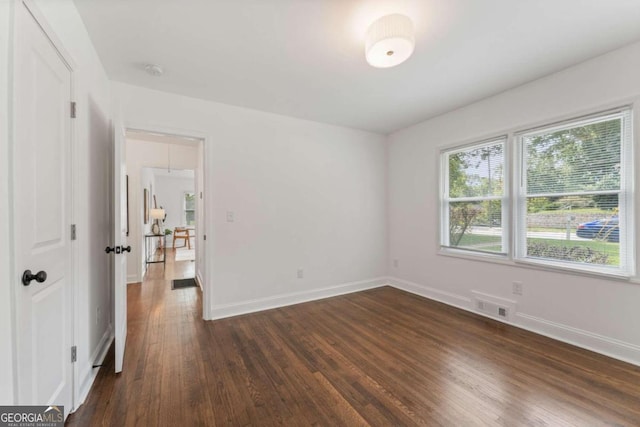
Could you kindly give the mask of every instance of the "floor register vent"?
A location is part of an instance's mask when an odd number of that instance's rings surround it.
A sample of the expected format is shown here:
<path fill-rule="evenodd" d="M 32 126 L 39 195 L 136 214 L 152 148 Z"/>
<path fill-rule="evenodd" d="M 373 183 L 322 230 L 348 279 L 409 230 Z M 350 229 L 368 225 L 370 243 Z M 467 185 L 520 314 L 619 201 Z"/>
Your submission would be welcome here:
<path fill-rule="evenodd" d="M 473 300 L 475 308 L 478 313 L 484 314 L 497 319 L 503 319 L 506 321 L 510 321 L 512 316 L 516 313 L 516 302 L 511 300 L 491 295 L 481 293 L 476 291 L 472 291 L 474 297 Z"/>
<path fill-rule="evenodd" d="M 504 307 L 493 303 L 481 300 L 477 300 L 477 309 L 482 312 L 495 317 L 499 317 L 507 319 L 509 316 L 509 311 L 508 307 Z"/>

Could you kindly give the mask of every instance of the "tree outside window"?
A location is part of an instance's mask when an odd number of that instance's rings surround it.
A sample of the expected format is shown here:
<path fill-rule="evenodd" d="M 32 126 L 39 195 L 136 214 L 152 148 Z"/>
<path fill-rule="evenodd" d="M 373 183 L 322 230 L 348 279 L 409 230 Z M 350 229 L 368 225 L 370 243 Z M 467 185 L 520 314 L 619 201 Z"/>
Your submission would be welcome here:
<path fill-rule="evenodd" d="M 445 153 L 444 158 L 447 181 L 443 217 L 447 223 L 443 230 L 443 246 L 454 248 L 486 252 L 501 253 L 505 252 L 503 246 L 504 236 L 503 227 L 504 169 L 504 151 L 505 137 L 488 143 L 483 143 Z"/>
<path fill-rule="evenodd" d="M 625 269 L 625 248 L 620 242 L 625 230 L 620 218 L 624 217 L 626 208 L 624 201 L 625 192 L 622 183 L 624 170 L 623 159 L 623 146 L 625 142 L 625 124 L 629 120 L 628 111 L 525 133 L 520 136 L 522 159 L 521 220 L 519 256 L 572 263 Z"/>

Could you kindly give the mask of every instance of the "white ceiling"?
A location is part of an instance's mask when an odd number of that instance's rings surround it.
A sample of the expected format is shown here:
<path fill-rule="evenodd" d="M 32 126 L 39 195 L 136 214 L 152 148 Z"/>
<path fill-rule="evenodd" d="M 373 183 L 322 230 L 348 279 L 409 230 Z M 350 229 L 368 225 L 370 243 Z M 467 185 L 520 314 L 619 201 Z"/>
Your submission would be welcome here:
<path fill-rule="evenodd" d="M 393 131 L 532 80 L 640 39 L 640 0 L 74 0 L 110 78 L 135 85 L 307 119 L 385 133 Z M 388 13 L 404 13 L 412 18 L 416 26 L 416 51 L 408 61 L 393 69 L 374 69 L 364 59 L 363 35 L 370 22 Z M 142 70 L 145 63 L 159 63 L 166 69 L 163 77 L 152 77 Z"/>

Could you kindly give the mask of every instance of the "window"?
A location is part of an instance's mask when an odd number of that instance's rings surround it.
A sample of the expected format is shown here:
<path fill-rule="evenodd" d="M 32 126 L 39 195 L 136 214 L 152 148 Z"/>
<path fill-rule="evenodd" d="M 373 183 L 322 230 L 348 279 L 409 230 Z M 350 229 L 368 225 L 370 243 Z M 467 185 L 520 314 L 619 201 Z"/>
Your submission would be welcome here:
<path fill-rule="evenodd" d="M 512 134 L 507 137 L 442 152 L 442 184 L 441 247 L 444 252 L 457 252 L 493 254 L 508 259 L 608 274 L 629 275 L 634 273 L 633 246 L 631 109 L 621 109 L 586 118 Z M 516 156 L 506 156 L 510 140 L 515 144 Z"/>
<path fill-rule="evenodd" d="M 505 204 L 505 192 L 504 177 L 505 173 L 504 154 L 506 137 L 444 153 L 445 186 L 444 193 L 442 235 L 442 246 L 480 252 L 506 253 L 506 241 L 503 223 Z"/>
<path fill-rule="evenodd" d="M 518 135 L 521 164 L 520 177 L 521 184 L 518 199 L 518 244 L 516 252 L 517 257 L 593 270 L 630 272 L 629 227 L 627 220 L 630 201 L 627 189 L 631 168 L 631 159 L 628 152 L 631 146 L 630 111 L 625 110 L 614 113 L 544 128 Z"/>
<path fill-rule="evenodd" d="M 186 192 L 184 195 L 184 207 L 183 212 L 184 224 L 188 226 L 195 226 L 195 193 Z"/>

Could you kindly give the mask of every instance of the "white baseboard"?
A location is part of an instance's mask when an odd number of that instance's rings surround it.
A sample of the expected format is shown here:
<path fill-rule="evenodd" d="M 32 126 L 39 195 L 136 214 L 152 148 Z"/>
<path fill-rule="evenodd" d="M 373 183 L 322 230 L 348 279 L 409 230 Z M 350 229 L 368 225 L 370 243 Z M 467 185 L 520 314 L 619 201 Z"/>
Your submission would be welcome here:
<path fill-rule="evenodd" d="M 87 397 L 100 368 L 93 368 L 93 365 L 102 363 L 114 339 L 112 325 L 109 325 L 102 337 L 99 343 L 90 357 L 87 365 L 81 374 L 81 378 L 78 396 L 77 395 L 78 401 L 76 402 L 74 411 L 78 409 L 81 404 L 83 404 Z"/>
<path fill-rule="evenodd" d="M 470 298 L 422 285 L 393 277 L 389 277 L 387 284 L 392 287 L 402 290 L 430 299 L 437 301 L 469 311 L 472 311 L 472 301 Z"/>
<path fill-rule="evenodd" d="M 136 283 L 140 283 L 141 281 L 137 275 L 138 274 L 134 274 L 132 275 L 128 275 L 127 278 L 127 284 Z"/>
<path fill-rule="evenodd" d="M 238 303 L 222 305 L 212 305 L 211 318 L 213 320 L 261 311 L 336 296 L 375 288 L 387 285 L 387 277 L 380 277 L 356 282 L 352 282 L 326 288 L 308 291 L 291 293 L 265 298 L 246 301 Z"/>
<path fill-rule="evenodd" d="M 594 333 L 533 316 L 517 311 L 510 322 L 485 315 L 473 309 L 472 299 L 396 278 L 391 277 L 387 280 L 389 286 L 431 299 L 483 316 L 563 342 L 617 359 L 625 362 L 640 366 L 640 346 L 618 340 Z"/>
<path fill-rule="evenodd" d="M 640 366 L 640 346 L 618 340 L 591 332 L 550 321 L 523 313 L 516 313 L 515 320 L 513 325 L 541 335 L 614 358 L 629 363 Z"/>

